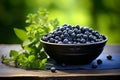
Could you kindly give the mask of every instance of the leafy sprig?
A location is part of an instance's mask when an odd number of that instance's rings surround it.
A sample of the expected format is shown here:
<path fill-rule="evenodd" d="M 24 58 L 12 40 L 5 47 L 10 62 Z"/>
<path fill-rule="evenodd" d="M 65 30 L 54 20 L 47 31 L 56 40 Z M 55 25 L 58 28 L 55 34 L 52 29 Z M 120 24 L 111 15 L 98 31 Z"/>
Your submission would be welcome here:
<path fill-rule="evenodd" d="M 22 51 L 11 50 L 9 54 L 9 58 L 3 55 L 2 55 L 1 59 L 2 57 L 2 63 L 7 64 L 12 64 L 16 67 L 18 67 L 26 69 L 46 69 L 46 64 L 48 57 L 48 56 L 45 52 L 40 42 L 40 38 L 44 35 L 55 29 L 58 25 L 59 23 L 57 19 L 52 20 L 48 20 L 48 14 L 49 12 L 45 9 L 40 10 L 42 9 L 39 10 L 35 13 L 31 13 L 27 15 L 27 18 L 25 22 L 29 25 L 25 27 L 25 30 L 20 29 L 16 28 L 14 28 L 14 31 L 18 38 L 22 40 L 23 41 L 22 45 L 21 43 Z"/>

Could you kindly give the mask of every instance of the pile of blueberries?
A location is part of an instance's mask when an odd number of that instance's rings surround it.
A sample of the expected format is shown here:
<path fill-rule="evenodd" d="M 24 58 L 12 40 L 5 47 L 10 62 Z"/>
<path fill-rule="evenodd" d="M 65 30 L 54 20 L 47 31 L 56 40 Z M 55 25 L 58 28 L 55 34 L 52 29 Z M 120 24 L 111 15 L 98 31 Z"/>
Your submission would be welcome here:
<path fill-rule="evenodd" d="M 69 25 L 65 24 L 63 25 L 61 26 L 63 27 L 57 27 L 57 29 L 50 33 L 42 37 L 42 40 L 46 42 L 54 43 L 63 44 L 76 44 L 87 43 L 85 44 L 89 43 L 93 43 L 102 41 L 106 39 L 104 35 L 100 34 L 98 31 L 94 31 L 92 28 L 86 27 L 81 27 L 78 25 L 73 26 L 68 24 Z"/>

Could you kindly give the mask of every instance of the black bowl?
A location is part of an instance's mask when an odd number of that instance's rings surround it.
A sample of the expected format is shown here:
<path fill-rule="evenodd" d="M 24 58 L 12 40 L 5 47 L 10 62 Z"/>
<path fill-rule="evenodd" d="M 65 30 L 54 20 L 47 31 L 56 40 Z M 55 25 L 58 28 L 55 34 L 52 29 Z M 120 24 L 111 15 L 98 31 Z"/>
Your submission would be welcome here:
<path fill-rule="evenodd" d="M 49 57 L 53 59 L 58 63 L 73 64 L 80 64 L 78 65 L 84 64 L 88 64 L 90 63 L 99 56 L 102 52 L 104 48 L 104 46 L 105 46 L 108 39 L 105 37 L 105 39 L 103 41 L 94 43 L 84 44 L 62 44 L 52 43 L 46 42 L 42 40 L 40 40 L 41 43 L 46 52 L 49 56 Z"/>

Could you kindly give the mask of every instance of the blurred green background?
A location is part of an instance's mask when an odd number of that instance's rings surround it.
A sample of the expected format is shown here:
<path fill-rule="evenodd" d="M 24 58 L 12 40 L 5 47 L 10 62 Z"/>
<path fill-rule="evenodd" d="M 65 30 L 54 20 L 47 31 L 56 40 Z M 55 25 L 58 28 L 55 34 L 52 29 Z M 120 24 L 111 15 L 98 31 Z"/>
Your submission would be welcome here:
<path fill-rule="evenodd" d="M 60 25 L 64 24 L 65 23 L 74 25 L 78 24 L 81 26 L 89 26 L 103 34 L 105 34 L 109 39 L 107 43 L 108 44 L 120 44 L 120 22 L 120 0 L 0 0 L 0 44 L 6 44 L 21 43 L 21 42 L 17 37 L 14 32 L 13 29 L 15 27 L 22 29 L 24 29 L 26 25 L 25 21 L 26 19 L 27 14 L 30 13 L 36 12 L 39 8 L 46 8 L 49 12 L 49 18 L 51 19 L 58 18 L 59 22 L 60 20 Z"/>

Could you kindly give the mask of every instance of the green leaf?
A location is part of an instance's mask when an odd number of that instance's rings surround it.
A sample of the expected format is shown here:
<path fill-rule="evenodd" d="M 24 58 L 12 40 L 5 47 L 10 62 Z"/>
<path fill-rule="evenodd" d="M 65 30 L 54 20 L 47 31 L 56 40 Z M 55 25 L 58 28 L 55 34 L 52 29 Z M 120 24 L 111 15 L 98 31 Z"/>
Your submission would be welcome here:
<path fill-rule="evenodd" d="M 27 32 L 21 29 L 15 28 L 14 27 L 14 31 L 16 35 L 19 39 L 23 41 L 27 39 L 28 37 L 26 33 Z"/>
<path fill-rule="evenodd" d="M 35 58 L 35 56 L 34 55 L 30 55 L 28 58 L 29 63 L 30 62 L 34 62 Z M 33 63 L 33 65 L 34 65 L 34 64 Z"/>
<path fill-rule="evenodd" d="M 10 53 L 10 57 L 16 58 L 18 55 L 18 51 L 14 50 L 11 50 Z"/>
<path fill-rule="evenodd" d="M 22 46 L 24 46 L 22 47 L 27 46 L 33 43 L 34 41 L 35 43 L 35 39 L 27 38 L 29 39 L 24 40 Z"/>
<path fill-rule="evenodd" d="M 40 63 L 40 69 L 46 70 L 46 66 L 47 58 L 43 59 Z"/>

